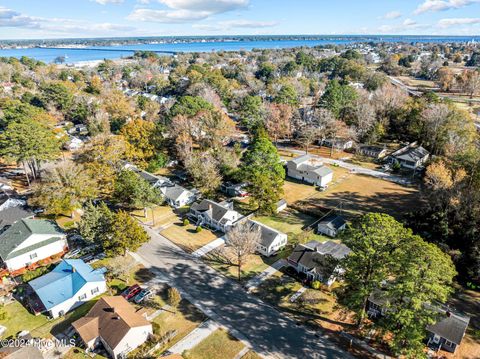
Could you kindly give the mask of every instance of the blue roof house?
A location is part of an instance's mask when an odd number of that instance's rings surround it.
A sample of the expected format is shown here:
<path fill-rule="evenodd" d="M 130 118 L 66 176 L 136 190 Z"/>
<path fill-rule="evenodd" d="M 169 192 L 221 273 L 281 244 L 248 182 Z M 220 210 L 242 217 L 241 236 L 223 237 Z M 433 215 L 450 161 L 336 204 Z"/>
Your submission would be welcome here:
<path fill-rule="evenodd" d="M 78 259 L 64 259 L 51 272 L 29 282 L 30 287 L 33 289 L 32 297 L 30 301 L 32 308 L 35 312 L 46 312 L 50 317 L 55 318 L 62 316 L 69 311 L 99 295 L 107 290 L 106 283 L 102 270 L 96 270 L 82 260 Z"/>

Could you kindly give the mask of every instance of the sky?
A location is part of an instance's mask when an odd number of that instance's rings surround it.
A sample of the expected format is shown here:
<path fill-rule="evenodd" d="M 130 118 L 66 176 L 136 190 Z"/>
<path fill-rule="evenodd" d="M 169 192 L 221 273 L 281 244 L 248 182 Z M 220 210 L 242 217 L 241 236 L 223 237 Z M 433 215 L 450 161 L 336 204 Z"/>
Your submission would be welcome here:
<path fill-rule="evenodd" d="M 268 0 L 0 0 L 0 39 L 34 39 L 84 37 L 165 36 L 197 35 L 298 34 L 327 35 L 354 34 L 429 35 L 480 35 L 480 0 Z"/>

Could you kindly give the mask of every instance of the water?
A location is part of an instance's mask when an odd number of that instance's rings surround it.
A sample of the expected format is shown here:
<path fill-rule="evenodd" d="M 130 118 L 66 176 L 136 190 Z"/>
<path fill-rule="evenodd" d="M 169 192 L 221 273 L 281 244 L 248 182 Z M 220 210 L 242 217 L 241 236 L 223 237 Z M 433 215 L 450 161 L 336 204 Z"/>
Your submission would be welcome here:
<path fill-rule="evenodd" d="M 338 36 L 336 37 L 326 37 L 313 40 L 295 40 L 285 39 L 263 40 L 248 40 L 213 42 L 203 42 L 199 41 L 186 43 L 167 43 L 112 46 L 100 46 L 77 49 L 59 48 L 38 48 L 8 49 L 0 50 L 0 57 L 14 57 L 19 58 L 23 56 L 31 57 L 44 62 L 49 63 L 53 62 L 57 57 L 66 56 L 66 63 L 74 63 L 107 59 L 114 59 L 131 56 L 135 50 L 175 52 L 200 52 L 223 51 L 233 51 L 259 49 L 274 49 L 300 47 L 304 46 L 311 47 L 320 45 L 335 44 L 347 44 L 372 41 L 377 42 L 411 42 L 434 43 L 480 41 L 480 37 L 445 37 L 423 36 Z"/>

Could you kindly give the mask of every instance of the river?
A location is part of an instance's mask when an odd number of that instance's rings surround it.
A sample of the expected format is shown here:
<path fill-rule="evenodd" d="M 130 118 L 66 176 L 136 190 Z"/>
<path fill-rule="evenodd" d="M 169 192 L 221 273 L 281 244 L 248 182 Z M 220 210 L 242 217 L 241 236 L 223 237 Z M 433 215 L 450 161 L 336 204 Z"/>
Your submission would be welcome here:
<path fill-rule="evenodd" d="M 199 41 L 189 42 L 145 44 L 113 46 L 101 46 L 82 48 L 30 48 L 4 49 L 0 50 L 0 57 L 18 57 L 27 56 L 48 63 L 52 62 L 59 57 L 65 57 L 67 63 L 75 63 L 109 59 L 114 59 L 131 56 L 135 50 L 175 52 L 200 52 L 223 51 L 233 51 L 259 49 L 274 49 L 300 47 L 304 46 L 309 47 L 332 44 L 347 44 L 370 41 L 378 42 L 382 41 L 389 42 L 411 42 L 434 43 L 480 41 L 480 37 L 445 37 L 423 36 L 337 36 L 321 38 L 314 40 L 293 40 L 285 39 L 263 40 L 250 40 L 205 42 Z"/>

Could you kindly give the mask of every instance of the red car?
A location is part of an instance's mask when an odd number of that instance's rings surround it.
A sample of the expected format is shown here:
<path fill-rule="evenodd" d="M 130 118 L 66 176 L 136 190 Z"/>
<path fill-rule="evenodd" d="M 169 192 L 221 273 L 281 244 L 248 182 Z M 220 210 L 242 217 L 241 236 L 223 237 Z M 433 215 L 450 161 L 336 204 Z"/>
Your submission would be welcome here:
<path fill-rule="evenodd" d="M 141 291 L 141 287 L 137 284 L 134 285 L 126 289 L 121 295 L 123 297 L 127 300 L 129 300 L 131 299 Z"/>

